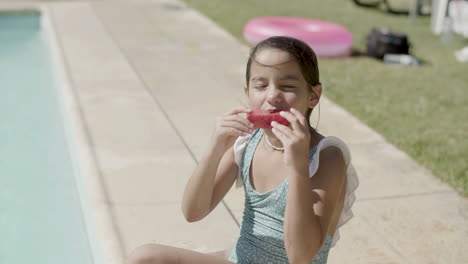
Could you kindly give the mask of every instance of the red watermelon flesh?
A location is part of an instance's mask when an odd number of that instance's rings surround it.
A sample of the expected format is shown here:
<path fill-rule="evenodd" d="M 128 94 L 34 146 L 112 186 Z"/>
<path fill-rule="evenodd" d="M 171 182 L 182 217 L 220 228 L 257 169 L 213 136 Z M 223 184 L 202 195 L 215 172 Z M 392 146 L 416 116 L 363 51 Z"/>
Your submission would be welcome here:
<path fill-rule="evenodd" d="M 247 119 L 254 125 L 253 129 L 261 128 L 264 129 L 271 129 L 272 127 L 270 122 L 275 121 L 283 125 L 288 126 L 289 126 L 289 121 L 280 115 L 281 110 L 258 110 L 257 109 L 250 111 L 247 115 Z"/>

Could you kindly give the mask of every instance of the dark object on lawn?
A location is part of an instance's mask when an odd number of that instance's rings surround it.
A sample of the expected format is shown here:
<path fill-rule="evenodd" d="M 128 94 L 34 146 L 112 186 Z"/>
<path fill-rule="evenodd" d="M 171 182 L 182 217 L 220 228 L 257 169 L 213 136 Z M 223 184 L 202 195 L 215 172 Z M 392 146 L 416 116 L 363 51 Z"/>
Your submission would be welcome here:
<path fill-rule="evenodd" d="M 367 45 L 366 43 L 367 51 L 367 55 L 379 59 L 383 59 L 385 54 L 409 54 L 410 43 L 409 43 L 407 35 L 403 33 L 392 32 L 386 29 L 375 29 L 375 27 L 367 37 Z"/>

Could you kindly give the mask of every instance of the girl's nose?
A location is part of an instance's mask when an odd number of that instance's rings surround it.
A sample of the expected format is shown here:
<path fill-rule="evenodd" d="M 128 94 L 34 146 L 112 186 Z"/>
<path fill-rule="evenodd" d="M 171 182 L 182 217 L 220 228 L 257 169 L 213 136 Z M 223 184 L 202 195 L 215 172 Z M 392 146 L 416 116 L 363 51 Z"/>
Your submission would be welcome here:
<path fill-rule="evenodd" d="M 271 87 L 270 87 L 268 92 L 267 99 L 270 104 L 271 105 L 275 105 L 281 102 L 281 92 L 273 86 Z"/>

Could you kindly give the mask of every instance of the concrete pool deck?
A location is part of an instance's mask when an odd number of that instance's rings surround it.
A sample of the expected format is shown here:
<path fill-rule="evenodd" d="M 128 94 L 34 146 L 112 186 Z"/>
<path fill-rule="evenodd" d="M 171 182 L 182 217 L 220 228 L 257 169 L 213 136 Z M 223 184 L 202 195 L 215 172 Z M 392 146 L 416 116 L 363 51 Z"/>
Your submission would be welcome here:
<path fill-rule="evenodd" d="M 146 243 L 160 243 L 205 252 L 221 250 L 231 246 L 239 231 L 243 206 L 243 191 L 232 189 L 222 203 L 205 219 L 196 223 L 186 223 L 179 208 L 185 184 L 210 139 L 215 118 L 235 106 L 246 104 L 242 90 L 245 64 L 249 49 L 214 23 L 184 3 L 174 0 L 104 0 L 97 1 L 24 2 L 12 4 L 7 1 L 0 1 L 0 8 L 4 9 L 35 5 L 45 9 L 56 35 L 58 51 L 63 62 L 69 86 L 68 96 L 70 113 L 76 118 L 72 122 L 79 136 L 77 141 L 91 205 L 106 263 L 123 263 L 124 258 L 133 248 Z M 464 263 L 468 261 L 468 251 L 464 247 L 468 242 L 468 201 L 360 121 L 324 97 L 321 104 L 320 131 L 326 135 L 338 136 L 349 144 L 360 180 L 354 211 L 355 217 L 341 229 L 341 239 L 330 254 L 329 263 Z"/>

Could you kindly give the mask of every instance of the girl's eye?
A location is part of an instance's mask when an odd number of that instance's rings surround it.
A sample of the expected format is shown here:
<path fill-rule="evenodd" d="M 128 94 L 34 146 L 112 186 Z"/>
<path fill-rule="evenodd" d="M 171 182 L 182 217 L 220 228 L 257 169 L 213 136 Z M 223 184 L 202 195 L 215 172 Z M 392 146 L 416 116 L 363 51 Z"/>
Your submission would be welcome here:
<path fill-rule="evenodd" d="M 259 90 L 266 88 L 266 85 L 258 85 L 253 87 L 256 89 L 260 89 Z"/>
<path fill-rule="evenodd" d="M 283 86 L 283 88 L 289 89 L 293 89 L 296 87 L 292 86 Z"/>

